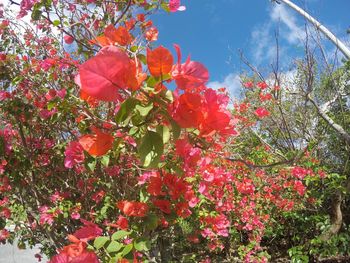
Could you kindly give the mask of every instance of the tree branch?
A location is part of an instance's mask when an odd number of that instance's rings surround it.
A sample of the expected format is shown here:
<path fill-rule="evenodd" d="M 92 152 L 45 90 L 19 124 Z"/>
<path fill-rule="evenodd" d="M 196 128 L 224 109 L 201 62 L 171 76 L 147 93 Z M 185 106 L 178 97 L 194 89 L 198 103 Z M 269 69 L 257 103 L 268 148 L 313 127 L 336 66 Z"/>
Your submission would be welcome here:
<path fill-rule="evenodd" d="M 346 131 L 343 127 L 336 123 L 335 122 L 332 118 L 330 118 L 327 114 L 315 101 L 310 95 L 309 93 L 307 96 L 307 97 L 310 102 L 314 105 L 319 115 L 336 131 L 339 136 L 343 139 L 349 144 L 350 144 L 350 134 L 346 132 Z"/>
<path fill-rule="evenodd" d="M 342 52 L 347 59 L 350 59 L 350 49 L 339 39 L 327 28 L 309 14 L 301 8 L 292 2 L 288 0 L 278 0 L 278 2 L 275 0 L 272 1 L 277 3 L 282 2 L 287 5 L 291 8 L 293 9 L 301 15 L 312 24 L 313 24 L 316 29 L 317 30 L 321 31 L 334 45 Z"/>

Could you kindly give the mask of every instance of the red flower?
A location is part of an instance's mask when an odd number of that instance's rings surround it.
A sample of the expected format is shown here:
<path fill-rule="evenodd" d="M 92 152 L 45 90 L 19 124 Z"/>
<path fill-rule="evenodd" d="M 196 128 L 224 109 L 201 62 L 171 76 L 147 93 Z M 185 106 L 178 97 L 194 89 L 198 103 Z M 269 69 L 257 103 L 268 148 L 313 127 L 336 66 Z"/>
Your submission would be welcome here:
<path fill-rule="evenodd" d="M 155 200 L 154 199 L 153 204 L 157 207 L 163 212 L 167 214 L 170 214 L 171 212 L 171 205 L 169 201 L 167 200 Z"/>
<path fill-rule="evenodd" d="M 177 215 L 183 218 L 185 218 L 191 215 L 192 213 L 189 209 L 188 204 L 185 202 L 181 202 L 176 205 L 176 211 Z"/>
<path fill-rule="evenodd" d="M 203 119 L 202 100 L 201 96 L 199 94 L 189 93 L 185 93 L 175 100 L 172 108 L 173 110 L 172 114 L 175 121 L 183 128 L 189 128 L 193 127 L 194 128 L 198 127 L 202 120 Z"/>
<path fill-rule="evenodd" d="M 49 262 L 50 263 L 98 263 L 100 262 L 94 252 L 86 250 L 86 243 L 80 241 L 72 236 L 70 237 L 69 237 L 74 243 L 64 247 L 60 251 L 60 253 L 52 258 Z"/>
<path fill-rule="evenodd" d="M 307 169 L 300 167 L 297 166 L 292 169 L 292 175 L 298 179 L 302 180 L 309 172 Z"/>
<path fill-rule="evenodd" d="M 127 218 L 124 218 L 126 217 L 120 215 L 118 218 L 117 223 L 116 221 L 117 226 L 121 229 L 127 229 L 129 225 Z"/>
<path fill-rule="evenodd" d="M 4 229 L 3 229 L 1 230 L 0 231 L 0 241 L 6 240 L 6 239 L 10 237 L 10 232 L 8 230 Z"/>
<path fill-rule="evenodd" d="M 117 207 L 126 215 L 129 216 L 142 217 L 146 216 L 146 215 L 148 211 L 148 206 L 146 203 L 140 202 L 124 201 L 120 201 L 117 203 Z"/>
<path fill-rule="evenodd" d="M 161 179 L 158 173 L 157 176 L 152 176 L 151 175 L 150 180 L 147 190 L 148 193 L 154 196 L 165 195 L 164 191 L 163 193 L 162 190 L 162 184 L 163 184 Z"/>
<path fill-rule="evenodd" d="M 115 43 L 117 43 L 122 46 L 125 46 L 131 43 L 133 39 L 133 38 L 126 28 L 122 26 L 115 28 L 112 24 L 108 26 L 107 27 L 104 32 L 105 37 L 108 38 L 108 39 L 112 45 Z"/>
<path fill-rule="evenodd" d="M 130 88 L 134 90 L 138 88 L 139 84 L 136 78 L 137 72 L 135 62 L 131 60 L 125 52 L 114 46 L 106 46 L 94 57 L 90 59 L 80 66 L 79 71 L 79 78 L 76 78 L 76 84 L 88 95 L 96 99 L 104 101 L 110 101 L 121 100 L 121 96 L 118 90 L 123 89 Z"/>
<path fill-rule="evenodd" d="M 259 95 L 261 103 L 262 102 L 267 101 L 272 99 L 272 95 L 270 93 L 264 94 L 260 93 Z"/>
<path fill-rule="evenodd" d="M 95 238 L 101 235 L 102 235 L 102 229 L 100 228 L 95 224 L 91 222 L 81 219 L 81 222 L 85 225 L 79 229 L 76 231 L 75 231 L 73 235 L 77 238 L 82 240 L 87 241 Z"/>
<path fill-rule="evenodd" d="M 244 83 L 243 82 L 243 86 L 246 88 L 253 88 L 254 85 L 253 82 L 249 81 Z"/>
<path fill-rule="evenodd" d="M 72 44 L 74 42 L 74 38 L 72 36 L 66 35 L 65 34 L 64 39 L 65 43 L 68 44 Z"/>
<path fill-rule="evenodd" d="M 94 129 L 95 134 L 90 134 L 83 136 L 79 138 L 79 142 L 83 149 L 93 156 L 101 156 L 105 154 L 112 148 L 114 140 L 113 136 L 107 133 L 102 132 L 98 129 Z"/>
<path fill-rule="evenodd" d="M 156 27 L 152 27 L 148 29 L 145 33 L 145 37 L 148 41 L 152 42 L 150 41 L 156 41 L 158 38 L 158 31 Z"/>
<path fill-rule="evenodd" d="M 293 189 L 298 192 L 299 195 L 302 196 L 305 194 L 306 190 L 306 188 L 301 181 L 297 180 L 299 181 L 294 181 L 294 185 Z"/>
<path fill-rule="evenodd" d="M 173 57 L 170 51 L 162 46 L 160 46 L 153 50 L 147 49 L 147 62 L 148 68 L 152 76 L 158 77 L 163 76 L 170 73 L 172 69 L 173 59 Z"/>
<path fill-rule="evenodd" d="M 259 82 L 257 83 L 257 87 L 258 87 L 263 90 L 264 89 L 265 89 L 269 86 L 264 82 Z"/>
<path fill-rule="evenodd" d="M 270 115 L 270 112 L 264 108 L 262 107 L 260 107 L 256 109 L 254 113 L 254 114 L 260 118 L 263 118 Z"/>
<path fill-rule="evenodd" d="M 177 64 L 173 66 L 172 76 L 176 83 L 178 88 L 183 90 L 190 91 L 203 87 L 209 79 L 209 73 L 205 66 L 199 62 L 191 61 L 189 56 L 185 63 L 181 64 L 181 53 L 180 49 L 178 45 L 174 45 L 178 56 L 178 60 Z"/>

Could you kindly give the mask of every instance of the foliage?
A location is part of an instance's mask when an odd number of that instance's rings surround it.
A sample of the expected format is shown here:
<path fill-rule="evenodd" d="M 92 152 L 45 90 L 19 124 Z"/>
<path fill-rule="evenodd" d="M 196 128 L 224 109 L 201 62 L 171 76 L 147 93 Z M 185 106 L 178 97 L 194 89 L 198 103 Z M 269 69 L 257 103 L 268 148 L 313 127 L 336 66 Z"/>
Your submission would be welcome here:
<path fill-rule="evenodd" d="M 283 88 L 266 82 L 253 80 L 245 82 L 246 98 L 229 110 L 229 98 L 225 88 L 215 90 L 205 87 L 210 75 L 204 65 L 189 58 L 183 63 L 180 46 L 174 45 L 177 60 L 168 48 L 153 45 L 159 33 L 147 16 L 159 8 L 172 12 L 184 10 L 179 1 L 63 1 L 45 1 L 21 1 L 19 18 L 31 13 L 33 27 L 17 23 L 6 10 L 1 12 L 0 36 L 2 44 L 0 48 L 1 87 L 0 94 L 0 146 L 1 240 L 11 242 L 17 238 L 21 244 L 41 244 L 43 253 L 51 258 L 50 262 L 198 262 L 231 262 L 238 258 L 247 262 L 267 262 L 273 253 L 266 246 L 274 240 L 288 240 L 287 248 L 293 260 L 304 260 L 305 226 L 322 222 L 323 216 L 310 213 L 312 220 L 308 220 L 308 211 L 319 209 L 325 197 L 318 191 L 337 177 L 327 177 L 316 157 L 316 151 L 313 142 L 297 141 L 305 138 L 296 132 L 286 135 L 289 120 L 284 119 L 286 110 L 281 107 Z M 283 99 L 287 111 L 299 112 L 305 108 Z M 295 119 L 296 130 L 305 132 L 306 125 Z M 330 248 L 344 242 L 346 235 L 340 240 L 331 241 Z M 316 239 L 309 244 L 320 246 Z M 282 119 L 284 126 L 276 128 Z M 312 253 L 323 254 L 314 249 Z"/>

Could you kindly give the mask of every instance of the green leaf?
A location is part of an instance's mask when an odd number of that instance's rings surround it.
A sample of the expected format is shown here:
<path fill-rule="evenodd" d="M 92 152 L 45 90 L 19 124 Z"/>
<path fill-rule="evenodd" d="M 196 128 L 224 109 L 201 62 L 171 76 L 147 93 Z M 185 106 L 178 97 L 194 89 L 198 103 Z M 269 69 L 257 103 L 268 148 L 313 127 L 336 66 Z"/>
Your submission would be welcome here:
<path fill-rule="evenodd" d="M 141 238 L 134 241 L 134 248 L 139 251 L 148 251 L 150 249 L 151 245 L 150 241 L 148 239 L 144 238 Z"/>
<path fill-rule="evenodd" d="M 35 21 L 40 19 L 41 14 L 42 16 L 42 11 L 38 9 L 35 8 L 32 12 L 32 16 L 31 14 L 32 20 L 33 20 Z"/>
<path fill-rule="evenodd" d="M 130 49 L 131 52 L 136 52 L 138 50 L 138 46 L 132 46 Z"/>
<path fill-rule="evenodd" d="M 151 104 L 145 106 L 137 105 L 136 104 L 136 109 L 140 114 L 140 115 L 144 117 L 148 115 L 149 113 L 153 108 L 153 103 L 149 103 Z"/>
<path fill-rule="evenodd" d="M 118 240 L 130 234 L 130 232 L 123 230 L 122 230 L 115 232 L 112 236 L 112 240 Z"/>
<path fill-rule="evenodd" d="M 167 12 L 170 12 L 170 9 L 168 3 L 164 2 L 161 3 L 161 8 Z"/>
<path fill-rule="evenodd" d="M 145 55 L 143 54 L 138 54 L 137 57 L 142 63 L 146 65 L 147 64 L 147 60 Z"/>
<path fill-rule="evenodd" d="M 163 140 L 163 143 L 165 144 L 169 141 L 170 137 L 170 131 L 168 126 L 161 125 L 156 128 L 158 135 L 159 133 Z"/>
<path fill-rule="evenodd" d="M 55 26 L 59 26 L 60 25 L 60 21 L 58 20 L 54 20 L 52 24 Z"/>
<path fill-rule="evenodd" d="M 100 237 L 95 238 L 94 243 L 94 247 L 97 249 L 99 249 L 104 246 L 106 242 L 110 240 L 109 237 L 104 236 L 100 236 Z"/>
<path fill-rule="evenodd" d="M 129 135 L 132 136 L 136 134 L 139 130 L 139 127 L 135 126 L 133 127 L 129 130 Z"/>
<path fill-rule="evenodd" d="M 111 259 L 110 257 L 109 263 L 116 263 L 119 258 L 120 260 L 120 257 L 112 257 Z"/>
<path fill-rule="evenodd" d="M 95 160 L 87 164 L 89 168 L 92 172 L 95 170 L 96 162 Z"/>
<path fill-rule="evenodd" d="M 108 250 L 106 251 L 110 253 L 117 252 L 123 247 L 123 244 L 120 243 L 115 241 L 113 241 L 107 246 L 106 250 Z"/>
<path fill-rule="evenodd" d="M 140 202 L 147 202 L 149 198 L 145 189 L 141 189 L 140 192 L 140 196 L 139 194 L 140 198 Z"/>
<path fill-rule="evenodd" d="M 108 167 L 110 159 L 110 156 L 108 155 L 104 155 L 101 159 L 101 163 L 102 163 L 104 167 Z"/>
<path fill-rule="evenodd" d="M 175 121 L 171 120 L 170 122 L 172 127 L 173 139 L 176 140 L 178 139 L 181 133 L 181 129 L 180 127 Z"/>
<path fill-rule="evenodd" d="M 144 167 L 150 167 L 155 168 L 158 164 L 163 153 L 163 140 L 161 136 L 157 133 L 152 131 L 148 131 L 142 139 L 141 143 L 138 148 L 139 156 L 140 154 L 141 161 Z"/>
<path fill-rule="evenodd" d="M 158 77 L 155 77 L 152 76 L 148 77 L 147 81 L 147 85 L 150 87 L 154 87 L 158 82 L 159 84 L 159 80 L 160 81 Z"/>
<path fill-rule="evenodd" d="M 122 252 L 122 256 L 124 256 L 128 254 L 129 254 L 129 253 L 132 249 L 133 248 L 133 244 L 129 244 L 125 246 Z"/>
<path fill-rule="evenodd" d="M 167 90 L 165 93 L 165 98 L 171 102 L 173 102 L 174 101 L 173 94 L 171 90 Z"/>
<path fill-rule="evenodd" d="M 134 98 L 128 98 L 122 103 L 118 112 L 116 115 L 115 120 L 117 124 L 123 123 L 131 114 L 138 102 L 139 101 Z"/>

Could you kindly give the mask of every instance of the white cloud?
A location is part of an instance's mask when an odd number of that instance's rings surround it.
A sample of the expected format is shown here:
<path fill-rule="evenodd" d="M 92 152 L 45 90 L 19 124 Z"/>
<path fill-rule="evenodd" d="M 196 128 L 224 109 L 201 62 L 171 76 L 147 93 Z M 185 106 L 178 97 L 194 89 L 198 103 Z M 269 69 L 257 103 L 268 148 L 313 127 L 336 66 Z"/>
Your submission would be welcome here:
<path fill-rule="evenodd" d="M 223 81 L 216 81 L 210 82 L 206 85 L 209 87 L 213 89 L 218 89 L 224 87 L 226 88 L 229 93 L 231 98 L 235 98 L 239 97 L 241 89 L 241 82 L 240 75 L 237 73 L 230 73 L 225 77 Z"/>
<path fill-rule="evenodd" d="M 287 9 L 285 5 L 280 4 L 278 5 L 274 5 L 270 14 L 270 18 L 272 22 L 276 23 L 277 22 L 282 22 L 283 25 L 281 35 L 291 44 L 295 44 L 299 43 L 305 39 L 306 33 L 303 27 L 299 25 L 298 25 L 296 16 L 291 11 Z"/>
<path fill-rule="evenodd" d="M 260 27 L 255 29 L 252 33 L 252 40 L 253 46 L 251 47 L 254 60 L 256 62 L 264 61 L 266 59 L 270 60 L 273 58 L 272 54 L 275 49 L 274 46 L 271 36 L 271 23 L 267 23 Z"/>
<path fill-rule="evenodd" d="M 280 4 L 280 5 L 275 4 L 270 10 L 269 16 L 269 20 L 263 24 L 256 26 L 251 35 L 253 45 L 251 50 L 254 61 L 253 60 L 254 64 L 258 65 L 267 62 L 272 62 L 276 57 L 276 47 L 275 32 L 276 24 L 278 27 L 278 39 L 293 45 L 302 44 L 306 34 L 303 25 L 296 22 L 298 21 L 295 13 L 290 10 L 284 5 Z M 282 54 L 285 54 L 286 46 L 280 43 L 279 50 L 279 54 L 281 58 Z"/>

